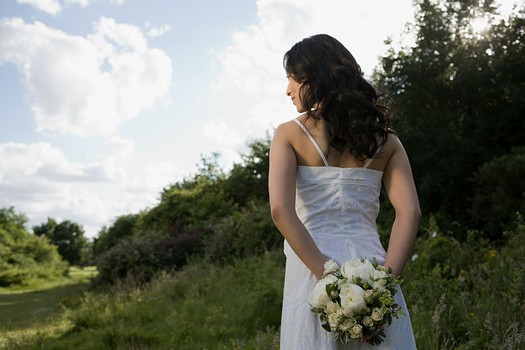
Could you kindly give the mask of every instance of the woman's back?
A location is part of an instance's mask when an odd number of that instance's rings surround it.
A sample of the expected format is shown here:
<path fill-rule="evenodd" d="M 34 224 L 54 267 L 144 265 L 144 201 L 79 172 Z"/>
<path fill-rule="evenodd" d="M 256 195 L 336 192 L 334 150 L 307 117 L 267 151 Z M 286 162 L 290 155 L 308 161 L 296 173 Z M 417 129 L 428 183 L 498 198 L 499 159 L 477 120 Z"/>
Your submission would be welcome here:
<path fill-rule="evenodd" d="M 322 153 L 325 156 L 329 166 L 344 168 L 356 168 L 363 167 L 370 159 L 362 161 L 357 160 L 355 156 L 348 151 L 341 152 L 330 146 L 330 137 L 326 121 L 322 118 L 307 118 L 304 114 L 297 119 L 308 131 L 319 146 Z M 291 121 L 285 124 L 290 129 L 292 146 L 293 146 L 298 165 L 309 166 L 320 166 L 324 165 L 322 158 L 312 142 L 304 132 Z M 389 159 L 393 152 L 395 147 L 394 143 L 395 135 L 391 134 L 381 148 L 377 155 L 367 167 L 379 171 L 384 172 Z"/>

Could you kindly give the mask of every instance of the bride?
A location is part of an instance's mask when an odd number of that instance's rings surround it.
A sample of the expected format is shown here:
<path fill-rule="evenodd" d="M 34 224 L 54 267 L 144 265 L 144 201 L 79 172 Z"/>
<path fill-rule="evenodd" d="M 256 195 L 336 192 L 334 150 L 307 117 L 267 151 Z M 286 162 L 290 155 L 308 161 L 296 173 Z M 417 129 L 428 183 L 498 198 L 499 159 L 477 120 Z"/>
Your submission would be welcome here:
<path fill-rule="evenodd" d="M 281 350 L 330 349 L 416 349 L 409 314 L 401 290 L 395 294 L 396 301 L 402 308 L 405 314 L 385 329 L 385 342 L 373 347 L 362 340 L 343 344 L 322 328 L 318 319 L 310 310 L 308 297 L 316 282 L 322 277 L 325 261 L 332 259 L 340 264 L 350 259 L 367 258 L 392 269 L 394 274 L 401 275 L 415 240 L 421 214 L 416 190 L 407 155 L 398 137 L 391 127 L 388 109 L 377 104 L 377 91 L 364 79 L 360 68 L 352 55 L 338 40 L 324 34 L 306 38 L 294 45 L 284 56 L 284 66 L 288 80 L 287 93 L 300 115 L 296 118 L 279 126 L 275 131 L 270 150 L 269 186 L 271 213 L 274 223 L 285 238 L 284 252 L 287 257 L 281 326 Z M 382 184 L 395 210 L 395 217 L 386 251 L 381 245 L 375 221 L 379 211 L 379 197 Z"/>

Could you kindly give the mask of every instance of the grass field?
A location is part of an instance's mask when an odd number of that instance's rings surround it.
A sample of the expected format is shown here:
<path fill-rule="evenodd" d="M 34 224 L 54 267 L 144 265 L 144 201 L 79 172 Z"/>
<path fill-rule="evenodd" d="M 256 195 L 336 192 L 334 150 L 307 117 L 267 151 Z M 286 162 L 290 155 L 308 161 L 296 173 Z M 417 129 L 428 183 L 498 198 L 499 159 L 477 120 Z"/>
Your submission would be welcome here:
<path fill-rule="evenodd" d="M 88 285 L 81 282 L 39 291 L 1 295 L 3 303 L 0 307 L 0 313 L 9 309 L 10 317 L 4 317 L 3 321 L 8 320 L 10 326 L 1 326 L 0 349 L 19 350 L 81 350 L 104 349 L 118 350 L 175 349 L 179 350 L 192 349 L 269 350 L 277 349 L 279 340 L 278 325 L 280 320 L 283 270 L 280 251 L 233 262 L 230 266 L 220 266 L 208 262 L 194 261 L 181 270 L 169 275 L 160 275 L 147 286 L 141 287 L 124 284 L 101 290 L 86 290 Z M 16 313 L 34 312 L 30 318 L 16 317 Z M 74 305 L 64 305 L 70 302 Z"/>
<path fill-rule="evenodd" d="M 8 344 L 13 344 L 22 339 L 33 336 L 39 333 L 53 334 L 57 331 L 61 331 L 68 325 L 60 319 L 62 312 L 73 303 L 77 302 L 78 296 L 86 290 L 92 277 L 96 275 L 96 269 L 92 267 L 81 268 L 71 267 L 68 276 L 59 281 L 38 286 L 28 290 L 10 290 L 5 288 L 0 290 L 0 349 L 5 348 Z"/>
<path fill-rule="evenodd" d="M 125 281 L 112 287 L 89 290 L 88 280 L 97 272 L 93 269 L 72 269 L 70 277 L 57 284 L 29 291 L 0 291 L 0 349 L 19 350 L 89 350 L 96 349 L 121 350 L 194 349 L 263 350 L 278 349 L 284 267 L 284 256 L 280 249 L 262 255 L 236 260 L 224 265 L 205 260 L 194 259 L 180 270 L 167 274 L 160 274 L 148 285 L 140 287 L 135 283 Z M 453 239 L 442 236 L 421 237 L 416 245 L 417 259 L 410 261 L 404 274 L 403 292 L 410 308 L 410 314 L 418 348 L 433 350 L 467 350 L 496 349 L 525 350 L 524 320 L 525 316 L 525 256 L 522 249 L 525 244 L 525 225 L 520 224 L 504 246 L 497 247 L 473 240 L 461 244 Z"/>

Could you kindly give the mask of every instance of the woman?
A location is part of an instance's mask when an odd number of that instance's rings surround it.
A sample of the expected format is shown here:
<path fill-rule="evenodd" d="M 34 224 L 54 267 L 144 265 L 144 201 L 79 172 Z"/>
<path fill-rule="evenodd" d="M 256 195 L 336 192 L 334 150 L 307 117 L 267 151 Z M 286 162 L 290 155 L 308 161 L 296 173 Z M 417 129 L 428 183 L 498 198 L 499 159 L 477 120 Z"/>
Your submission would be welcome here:
<path fill-rule="evenodd" d="M 281 350 L 376 348 L 408 350 L 416 348 L 406 305 L 401 292 L 396 293 L 396 301 L 406 313 L 385 329 L 386 337 L 380 346 L 372 346 L 364 342 L 343 344 L 333 339 L 333 334 L 322 329 L 318 318 L 310 310 L 307 297 L 318 279 L 322 277 L 325 262 L 331 258 L 340 264 L 354 258 L 376 259 L 378 263 L 391 268 L 396 275 L 401 275 L 414 242 L 421 214 L 415 186 L 406 152 L 390 125 L 388 110 L 378 105 L 375 89 L 364 79 L 360 68 L 351 54 L 339 41 L 325 34 L 306 38 L 294 45 L 284 56 L 284 67 L 289 81 L 286 92 L 301 115 L 297 118 L 283 124 L 276 129 L 270 149 L 269 191 L 272 217 L 275 224 L 285 238 L 286 271 L 281 328 Z M 375 221 L 378 213 L 381 181 L 395 210 L 395 218 L 386 253 L 380 242 Z"/>

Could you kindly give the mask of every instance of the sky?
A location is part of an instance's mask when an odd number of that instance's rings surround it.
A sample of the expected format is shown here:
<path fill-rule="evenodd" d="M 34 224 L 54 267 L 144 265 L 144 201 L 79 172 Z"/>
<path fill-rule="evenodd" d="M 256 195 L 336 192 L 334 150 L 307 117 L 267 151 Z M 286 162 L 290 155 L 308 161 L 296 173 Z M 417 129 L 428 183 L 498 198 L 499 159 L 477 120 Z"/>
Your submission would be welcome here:
<path fill-rule="evenodd" d="M 0 208 L 13 207 L 28 218 L 27 228 L 44 223 L 49 217 L 59 221 L 70 220 L 83 226 L 88 238 L 95 238 L 103 226 L 110 226 L 118 216 L 152 208 L 158 203 L 161 189 L 195 174 L 201 158 L 220 152 L 219 164 L 227 171 L 247 151 L 248 142 L 271 134 L 276 126 L 298 115 L 285 91 L 287 81 L 282 66 L 282 55 L 296 42 L 307 36 L 320 33 L 330 34 L 339 40 L 353 53 L 367 77 L 378 63 L 378 57 L 386 52 L 385 39 L 391 37 L 398 43 L 407 22 L 414 21 L 413 0 L 171 0 L 2 0 L 0 4 Z M 509 12 L 514 1 L 500 0 L 502 13 Z"/>

